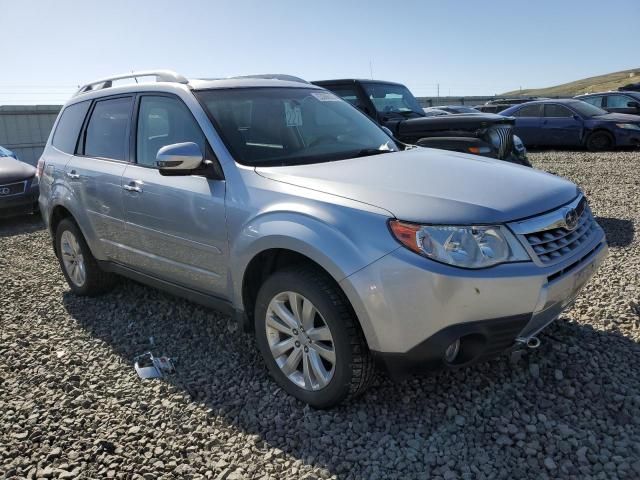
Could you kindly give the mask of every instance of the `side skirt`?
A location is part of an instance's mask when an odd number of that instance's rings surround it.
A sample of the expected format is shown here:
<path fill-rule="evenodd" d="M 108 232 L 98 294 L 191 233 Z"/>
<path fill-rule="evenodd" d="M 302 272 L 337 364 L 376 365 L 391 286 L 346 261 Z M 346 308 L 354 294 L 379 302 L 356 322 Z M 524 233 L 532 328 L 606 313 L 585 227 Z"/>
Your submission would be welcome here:
<path fill-rule="evenodd" d="M 138 282 L 188 300 L 201 305 L 218 311 L 224 314 L 231 315 L 236 319 L 237 312 L 230 301 L 221 298 L 172 283 L 138 271 L 114 262 L 102 261 L 98 261 L 99 267 L 106 271 L 118 274 Z"/>

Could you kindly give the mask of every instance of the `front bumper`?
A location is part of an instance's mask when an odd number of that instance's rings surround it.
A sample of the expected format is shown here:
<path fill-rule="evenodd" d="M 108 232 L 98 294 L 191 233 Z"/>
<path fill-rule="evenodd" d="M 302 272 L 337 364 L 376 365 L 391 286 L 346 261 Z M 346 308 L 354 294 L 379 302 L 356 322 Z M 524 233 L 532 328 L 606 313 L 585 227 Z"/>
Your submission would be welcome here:
<path fill-rule="evenodd" d="M 0 218 L 4 218 L 34 213 L 39 210 L 38 204 L 39 186 L 32 184 L 32 180 L 28 180 L 24 192 L 18 194 L 6 196 L 0 196 Z"/>
<path fill-rule="evenodd" d="M 444 365 L 444 351 L 455 339 L 461 339 L 461 353 L 453 366 L 467 365 L 497 354 L 513 346 L 516 340 L 526 341 L 556 319 L 561 312 L 569 306 L 606 257 L 608 248 L 601 229 L 600 234 L 577 255 L 551 267 L 540 267 L 531 262 L 506 264 L 482 270 L 464 270 L 430 261 L 401 247 L 373 264 L 343 280 L 341 285 L 351 302 L 360 321 L 371 351 L 393 373 L 437 368 Z"/>

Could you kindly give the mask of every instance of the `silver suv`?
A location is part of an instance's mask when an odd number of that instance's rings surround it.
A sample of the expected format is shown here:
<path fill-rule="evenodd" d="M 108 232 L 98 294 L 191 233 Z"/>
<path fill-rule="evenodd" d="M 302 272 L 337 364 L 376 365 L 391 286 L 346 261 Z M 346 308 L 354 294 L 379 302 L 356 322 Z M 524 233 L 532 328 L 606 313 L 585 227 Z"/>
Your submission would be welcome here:
<path fill-rule="evenodd" d="M 535 170 L 472 155 L 399 145 L 363 114 L 328 91 L 305 82 L 270 78 L 190 80 L 169 71 L 133 73 L 133 77 L 154 76 L 155 82 L 119 85 L 128 75 L 105 79 L 83 86 L 62 110 L 38 166 L 41 211 L 53 238 L 55 251 L 71 290 L 79 295 L 96 295 L 112 286 L 117 273 L 229 313 L 247 330 L 252 330 L 270 373 L 287 392 L 315 407 L 325 408 L 365 391 L 377 364 L 395 376 L 438 367 L 455 368 L 483 360 L 520 344 L 537 345 L 536 335 L 570 304 L 606 256 L 607 243 L 580 190 L 567 180 Z"/>

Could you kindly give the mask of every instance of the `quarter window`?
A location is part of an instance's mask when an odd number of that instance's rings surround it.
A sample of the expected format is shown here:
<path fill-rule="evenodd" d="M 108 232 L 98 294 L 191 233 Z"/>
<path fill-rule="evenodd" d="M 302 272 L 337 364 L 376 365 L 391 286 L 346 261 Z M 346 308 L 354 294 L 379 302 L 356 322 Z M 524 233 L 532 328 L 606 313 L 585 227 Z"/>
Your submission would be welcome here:
<path fill-rule="evenodd" d="M 515 113 L 515 117 L 540 117 L 540 107 L 539 103 L 534 105 L 528 105 L 521 108 Z"/>
<path fill-rule="evenodd" d="M 91 102 L 87 101 L 71 105 L 65 108 L 61 115 L 52 140 L 52 145 L 60 151 L 70 154 L 74 154 L 76 147 L 79 134 L 85 117 Z"/>
<path fill-rule="evenodd" d="M 137 139 L 136 162 L 141 165 L 155 167 L 157 151 L 164 146 L 177 143 L 190 142 L 197 143 L 204 155 L 205 149 L 205 137 L 188 108 L 179 99 L 168 97 L 143 96 L 140 101 L 137 132 Z M 245 104 L 236 112 L 238 122 L 247 116 Z"/>
<path fill-rule="evenodd" d="M 132 100 L 130 97 L 97 101 L 87 127 L 84 153 L 86 156 L 97 157 L 119 160 L 125 160 L 126 156 Z"/>
<path fill-rule="evenodd" d="M 555 104 L 544 104 L 544 117 L 561 118 L 565 118 L 572 117 L 573 113 L 570 110 L 563 106 Z"/>

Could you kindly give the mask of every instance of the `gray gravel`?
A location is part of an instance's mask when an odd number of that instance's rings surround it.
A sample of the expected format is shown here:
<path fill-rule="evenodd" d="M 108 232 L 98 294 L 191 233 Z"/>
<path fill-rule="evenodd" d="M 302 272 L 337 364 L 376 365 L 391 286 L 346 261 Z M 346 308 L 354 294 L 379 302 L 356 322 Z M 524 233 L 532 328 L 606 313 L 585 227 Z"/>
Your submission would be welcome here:
<path fill-rule="evenodd" d="M 397 384 L 381 377 L 362 399 L 327 412 L 314 411 L 283 393 L 268 377 L 251 338 L 238 332 L 229 318 L 125 280 L 112 293 L 96 299 L 71 296 L 55 260 L 48 235 L 33 218 L 0 222 L 0 477 L 181 478 L 253 479 L 348 478 L 358 479 L 467 478 L 640 478 L 640 242 L 637 235 L 640 222 L 640 153 L 549 152 L 532 154 L 535 166 L 574 179 L 589 197 L 594 211 L 607 231 L 612 250 L 609 259 L 569 312 L 541 336 L 542 345 L 537 351 L 502 357 L 482 365 Z M 178 372 L 170 378 L 142 382 L 134 373 L 132 358 L 148 350 L 177 358 Z"/>

